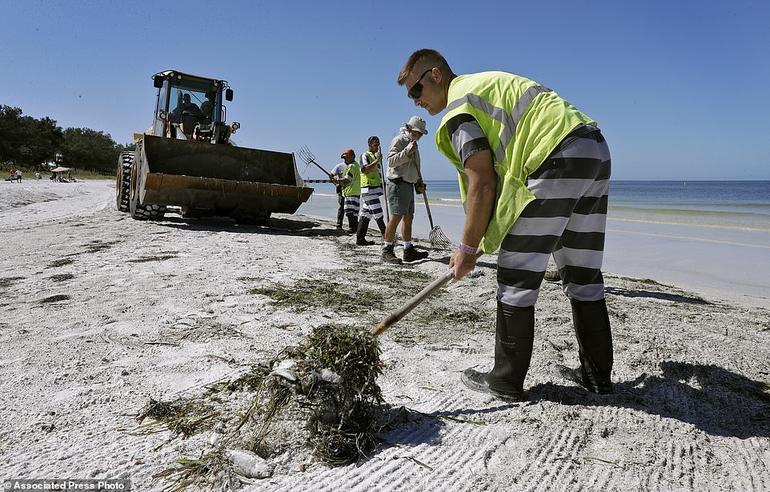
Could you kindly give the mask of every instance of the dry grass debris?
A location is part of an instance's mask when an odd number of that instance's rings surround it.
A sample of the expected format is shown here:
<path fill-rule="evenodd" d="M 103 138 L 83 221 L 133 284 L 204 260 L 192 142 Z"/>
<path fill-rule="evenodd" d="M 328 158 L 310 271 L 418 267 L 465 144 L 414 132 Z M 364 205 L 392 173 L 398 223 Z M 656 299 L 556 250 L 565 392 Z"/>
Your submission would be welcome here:
<path fill-rule="evenodd" d="M 274 305 L 282 307 L 293 307 L 301 311 L 309 307 L 322 307 L 341 312 L 357 312 L 363 306 L 378 309 L 383 307 L 384 296 L 376 291 L 364 290 L 349 292 L 339 283 L 325 280 L 311 279 L 303 279 L 290 286 L 279 285 L 270 287 L 260 287 L 249 290 L 250 295 L 264 295 L 270 298 Z"/>
<path fill-rule="evenodd" d="M 188 437 L 211 428 L 219 428 L 222 434 L 214 448 L 197 458 L 180 458 L 175 465 L 159 475 L 172 481 L 170 487 L 176 491 L 191 486 L 224 486 L 242 478 L 232 460 L 233 450 L 246 450 L 265 460 L 288 452 L 313 458 L 332 465 L 347 464 L 370 455 L 377 445 L 378 421 L 382 415 L 383 397 L 375 379 L 382 374 L 379 343 L 366 329 L 329 324 L 316 327 L 300 347 L 286 347 L 267 363 L 253 365 L 250 370 L 234 380 L 225 380 L 209 386 L 205 394 L 196 399 L 181 399 L 175 402 L 150 401 L 140 413 L 139 419 L 153 418 L 155 423 L 145 424 L 144 431 L 154 432 L 159 424 L 172 431 L 174 436 Z"/>
<path fill-rule="evenodd" d="M 141 423 L 146 419 L 152 419 L 151 423 L 145 424 L 144 429 L 151 433 L 163 431 L 165 429 L 158 429 L 157 425 L 169 430 L 175 435 L 179 435 L 186 438 L 210 428 L 213 418 L 219 414 L 212 406 L 194 399 L 180 399 L 175 401 L 167 402 L 151 399 L 139 413 L 137 420 Z"/>

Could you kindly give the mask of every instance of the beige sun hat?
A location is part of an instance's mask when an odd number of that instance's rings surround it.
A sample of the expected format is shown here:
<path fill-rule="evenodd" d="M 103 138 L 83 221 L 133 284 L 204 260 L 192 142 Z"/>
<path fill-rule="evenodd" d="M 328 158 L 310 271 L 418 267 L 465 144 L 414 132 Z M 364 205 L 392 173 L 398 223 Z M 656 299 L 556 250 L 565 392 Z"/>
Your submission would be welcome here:
<path fill-rule="evenodd" d="M 426 129 L 426 124 L 425 120 L 418 116 L 412 116 L 409 120 L 405 125 L 408 129 L 417 131 L 425 135 L 428 133 Z"/>

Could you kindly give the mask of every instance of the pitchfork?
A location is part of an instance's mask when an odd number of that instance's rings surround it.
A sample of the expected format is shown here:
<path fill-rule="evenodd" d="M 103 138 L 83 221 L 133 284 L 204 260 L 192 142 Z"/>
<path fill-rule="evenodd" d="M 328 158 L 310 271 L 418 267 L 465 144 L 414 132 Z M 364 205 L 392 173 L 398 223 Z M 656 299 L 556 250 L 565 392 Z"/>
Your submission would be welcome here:
<path fill-rule="evenodd" d="M 428 216 L 431 228 L 429 239 L 433 247 L 437 249 L 443 249 L 450 250 L 454 248 L 451 242 L 439 227 L 434 225 L 426 191 L 425 189 L 422 192 L 424 202 Z"/>
<path fill-rule="evenodd" d="M 317 162 L 315 156 L 311 153 L 307 147 L 302 147 L 298 153 L 303 161 L 308 165 L 312 163 L 320 169 L 326 175 L 333 180 L 333 176 L 328 172 L 319 164 Z"/>

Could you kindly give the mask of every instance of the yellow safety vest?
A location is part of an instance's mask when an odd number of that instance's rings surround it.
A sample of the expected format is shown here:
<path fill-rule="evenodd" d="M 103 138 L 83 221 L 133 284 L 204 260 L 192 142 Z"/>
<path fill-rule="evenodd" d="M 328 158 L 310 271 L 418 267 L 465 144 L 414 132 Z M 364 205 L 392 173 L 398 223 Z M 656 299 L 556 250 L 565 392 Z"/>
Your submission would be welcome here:
<path fill-rule="evenodd" d="M 487 139 L 492 151 L 495 171 L 497 175 L 497 196 L 493 215 L 479 246 L 482 251 L 489 253 L 496 251 L 509 231 L 524 209 L 535 197 L 526 187 L 527 176 L 536 170 L 559 143 L 578 126 L 597 123 L 552 91 L 529 79 L 506 72 L 483 72 L 458 76 L 450 83 L 445 113 L 436 134 L 437 149 L 446 156 L 458 171 L 461 199 L 465 203 L 467 192 L 467 184 L 463 172 L 463 164 L 454 149 L 446 125 L 449 120 L 460 114 L 468 114 L 474 117 Z"/>
<path fill-rule="evenodd" d="M 379 187 L 381 184 L 381 177 L 379 169 L 368 173 L 361 173 L 361 187 L 364 188 L 368 187 L 373 188 Z M 365 154 L 370 156 L 372 162 L 376 159 L 376 155 L 372 152 L 366 152 Z M 365 167 L 364 166 L 364 161 L 362 153 L 361 160 L 361 168 Z"/>
<path fill-rule="evenodd" d="M 346 166 L 343 176 L 351 179 L 350 183 L 343 187 L 342 192 L 343 196 L 360 196 L 361 192 L 361 175 L 360 168 L 357 162 L 354 161 Z"/>

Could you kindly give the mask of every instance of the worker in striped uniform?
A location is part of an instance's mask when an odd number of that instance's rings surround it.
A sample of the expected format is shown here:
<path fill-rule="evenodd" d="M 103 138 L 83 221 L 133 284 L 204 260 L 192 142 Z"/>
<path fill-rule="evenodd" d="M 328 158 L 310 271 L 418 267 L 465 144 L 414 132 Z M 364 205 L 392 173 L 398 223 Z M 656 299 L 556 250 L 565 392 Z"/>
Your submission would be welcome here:
<path fill-rule="evenodd" d="M 448 263 L 458 280 L 474 269 L 478 255 L 498 251 L 496 343 L 494 367 L 486 373 L 467 368 L 461 379 L 469 388 L 515 402 L 525 399 L 523 385 L 529 367 L 534 337 L 534 308 L 549 258 L 552 254 L 561 275 L 563 291 L 571 302 L 573 321 L 578 343 L 580 367 L 570 374 L 589 391 L 602 394 L 612 392 L 611 375 L 613 360 L 612 340 L 601 271 L 611 162 L 608 146 L 596 122 L 549 89 L 529 79 L 507 72 L 486 72 L 456 76 L 443 56 L 433 49 L 414 51 L 399 74 L 398 83 L 407 87 L 408 96 L 432 115 L 445 111 L 435 137 L 438 148 L 456 168 L 466 215 L 462 241 Z"/>
<path fill-rule="evenodd" d="M 375 243 L 365 239 L 371 219 L 375 220 L 381 233 L 384 235 L 386 227 L 383 217 L 382 205 L 379 197 L 383 195 L 383 187 L 381 171 L 382 156 L 380 148 L 380 142 L 378 136 L 371 136 L 368 140 L 368 151 L 361 154 L 361 210 L 358 227 L 356 245 L 371 245 Z"/>
<path fill-rule="evenodd" d="M 358 218 L 360 211 L 360 168 L 355 158 L 355 152 L 349 148 L 344 150 L 341 156 L 345 165 L 341 181 L 342 187 L 342 194 L 344 198 L 344 213 L 348 219 L 349 229 L 351 233 L 356 233 L 358 228 Z"/>

